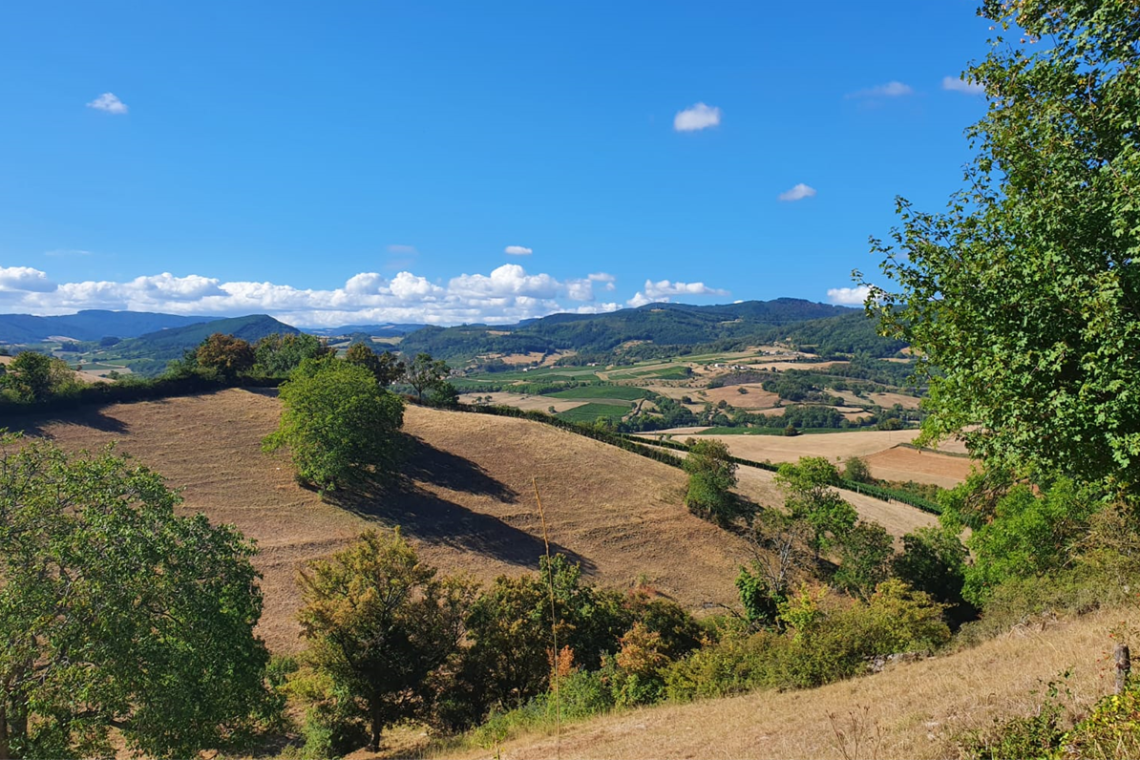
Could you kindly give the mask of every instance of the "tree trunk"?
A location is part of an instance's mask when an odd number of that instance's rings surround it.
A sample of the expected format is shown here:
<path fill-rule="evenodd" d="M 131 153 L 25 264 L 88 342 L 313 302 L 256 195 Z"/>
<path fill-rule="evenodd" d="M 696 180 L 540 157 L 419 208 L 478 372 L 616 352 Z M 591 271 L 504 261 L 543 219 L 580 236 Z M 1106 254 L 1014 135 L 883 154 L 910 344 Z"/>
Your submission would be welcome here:
<path fill-rule="evenodd" d="M 383 711 L 381 707 L 377 706 L 373 706 L 371 710 L 370 721 L 370 737 L 368 749 L 373 752 L 379 751 L 381 735 L 383 727 Z"/>

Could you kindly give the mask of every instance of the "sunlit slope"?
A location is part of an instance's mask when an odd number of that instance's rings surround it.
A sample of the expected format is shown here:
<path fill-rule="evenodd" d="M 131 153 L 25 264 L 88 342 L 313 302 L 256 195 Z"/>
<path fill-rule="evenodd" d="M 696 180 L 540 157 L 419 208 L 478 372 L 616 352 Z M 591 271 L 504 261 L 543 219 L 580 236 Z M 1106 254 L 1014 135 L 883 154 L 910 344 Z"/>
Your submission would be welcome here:
<path fill-rule="evenodd" d="M 525 420 L 415 408 L 407 409 L 406 428 L 413 441 L 406 485 L 349 504 L 329 505 L 295 484 L 286 457 L 262 453 L 259 440 L 276 427 L 281 405 L 272 394 L 233 389 L 207 395 L 107 407 L 28 427 L 28 434 L 49 436 L 68 449 L 95 448 L 110 442 L 166 476 L 170 485 L 182 489 L 186 510 L 203 510 L 213 521 L 232 523 L 259 543 L 266 602 L 261 631 L 273 649 L 296 649 L 298 628 L 293 619 L 299 600 L 293 578 L 300 562 L 336 551 L 369 525 L 400 525 L 421 549 L 423 559 L 449 572 L 466 571 L 483 580 L 536 568 L 544 543 L 531 480 L 536 478 L 544 504 L 552 548 L 579 560 L 594 582 L 622 588 L 643 580 L 693 610 L 734 601 L 736 568 L 750 556 L 743 540 L 692 516 L 681 506 L 685 477 L 681 471 L 596 441 Z"/>

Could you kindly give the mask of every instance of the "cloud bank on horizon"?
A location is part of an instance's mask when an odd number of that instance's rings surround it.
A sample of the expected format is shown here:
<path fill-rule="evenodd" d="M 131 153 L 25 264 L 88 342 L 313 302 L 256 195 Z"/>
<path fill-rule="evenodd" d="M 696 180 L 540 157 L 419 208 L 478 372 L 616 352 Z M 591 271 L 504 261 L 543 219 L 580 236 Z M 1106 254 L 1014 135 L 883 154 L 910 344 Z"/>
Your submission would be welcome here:
<path fill-rule="evenodd" d="M 622 307 L 619 302 L 600 298 L 598 294 L 616 291 L 616 277 L 601 271 L 574 278 L 559 279 L 546 273 L 530 274 L 519 264 L 504 264 L 486 274 L 461 274 L 441 284 L 404 270 L 390 277 L 374 272 L 359 273 L 347 279 L 341 287 L 330 289 L 305 289 L 269 282 L 226 281 L 194 274 L 179 277 L 168 272 L 121 281 L 54 282 L 46 272 L 30 267 L 0 267 L 0 312 L 45 315 L 69 314 L 82 309 L 128 310 L 223 317 L 263 312 L 300 327 L 326 327 L 365 322 L 392 322 L 449 325 L 465 323 L 505 324 L 561 312 L 590 314 L 614 311 Z M 729 291 L 697 283 L 646 280 L 643 289 L 625 303 L 631 307 L 686 296 L 728 297 Z"/>

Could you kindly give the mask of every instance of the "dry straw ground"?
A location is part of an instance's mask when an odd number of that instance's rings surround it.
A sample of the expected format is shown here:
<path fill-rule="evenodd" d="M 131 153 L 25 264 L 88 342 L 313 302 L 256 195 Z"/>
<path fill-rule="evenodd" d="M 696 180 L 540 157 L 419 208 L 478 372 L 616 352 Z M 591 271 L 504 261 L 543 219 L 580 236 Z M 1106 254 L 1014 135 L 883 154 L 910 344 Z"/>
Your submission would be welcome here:
<path fill-rule="evenodd" d="M 1060 680 L 1061 702 L 1069 710 L 1083 711 L 1111 688 L 1112 673 L 1110 629 L 1124 617 L 1134 626 L 1140 622 L 1140 613 L 1115 611 L 1071 621 L 1032 624 L 1014 629 L 1007 635 L 962 652 L 888 667 L 884 672 L 807 691 L 763 692 L 733 698 L 643 709 L 565 726 L 558 741 L 551 735 L 527 735 L 490 751 L 457 753 L 455 757 L 499 757 L 509 760 L 550 757 L 637 760 L 644 758 L 808 758 L 838 760 L 850 757 L 917 760 L 959 757 L 957 744 L 967 732 L 988 729 L 996 719 L 1029 715 L 1038 710 L 1050 681 Z M 845 743 L 837 736 L 830 717 L 850 736 L 861 733 L 864 742 L 856 755 L 850 739 Z"/>
<path fill-rule="evenodd" d="M 546 506 L 553 548 L 579 560 L 594 582 L 623 589 L 643 580 L 692 609 L 734 602 L 736 568 L 750 556 L 746 542 L 689 514 L 681 505 L 685 478 L 682 471 L 592 440 L 530 421 L 409 407 L 405 429 L 414 439 L 405 486 L 348 504 L 330 505 L 295 484 L 286 457 L 261 453 L 259 440 L 275 428 L 281 408 L 273 395 L 229 389 L 216 394 L 104 407 L 29 426 L 28 434 L 50 436 L 67 449 L 94 449 L 116 440 L 120 449 L 166 476 L 169 484 L 183 490 L 186 511 L 204 511 L 213 521 L 232 523 L 259 543 L 266 603 L 260 632 L 274 650 L 285 651 L 298 647 L 295 611 L 300 603 L 293 578 L 300 563 L 339 549 L 370 525 L 400 525 L 421 549 L 422 558 L 447 572 L 466 571 L 483 580 L 535 569 L 543 547 L 530 479 L 536 476 Z"/>

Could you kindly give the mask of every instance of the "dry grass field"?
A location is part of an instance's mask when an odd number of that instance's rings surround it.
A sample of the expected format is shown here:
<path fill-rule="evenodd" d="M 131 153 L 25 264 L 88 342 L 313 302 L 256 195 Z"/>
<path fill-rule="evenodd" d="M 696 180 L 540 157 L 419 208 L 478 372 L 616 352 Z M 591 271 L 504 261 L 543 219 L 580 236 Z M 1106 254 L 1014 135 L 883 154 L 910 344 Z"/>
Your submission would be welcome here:
<path fill-rule="evenodd" d="M 840 462 L 854 456 L 864 457 L 890 448 L 900 443 L 910 442 L 918 434 L 918 430 L 883 431 L 869 430 L 838 433 L 808 434 L 791 437 L 767 435 L 721 435 L 707 436 L 724 442 L 734 456 L 759 461 L 769 460 L 774 463 L 794 462 L 803 456 L 823 456 L 834 462 Z M 692 428 L 658 431 L 645 435 L 679 434 Z"/>
<path fill-rule="evenodd" d="M 340 549 L 368 526 L 401 525 L 426 560 L 447 572 L 468 571 L 481 580 L 535 569 L 544 546 L 530 478 L 537 478 L 546 509 L 552 548 L 578 560 L 594 582 L 623 589 L 643 580 L 693 610 L 736 600 L 735 569 L 750 555 L 744 541 L 688 513 L 681 505 L 685 475 L 679 470 L 592 440 L 531 421 L 410 407 L 405 428 L 414 443 L 404 485 L 345 505 L 328 504 L 295 484 L 286 456 L 262 454 L 259 441 L 276 427 L 281 406 L 272 394 L 233 389 L 208 395 L 108 406 L 26 426 L 25 433 L 50 437 L 69 450 L 95 449 L 116 440 L 118 448 L 164 475 L 171 486 L 182 489 L 186 511 L 204 511 L 213 521 L 231 523 L 258 542 L 266 601 L 260 632 L 274 651 L 296 650 L 298 629 L 293 617 L 300 601 L 293 578 L 300 563 Z"/>
<path fill-rule="evenodd" d="M 1006 635 L 962 652 L 888 667 L 884 672 L 807 691 L 763 692 L 738 697 L 636 710 L 563 727 L 560 738 L 549 734 L 524 736 L 495 749 L 493 755 L 510 760 L 556 757 L 638 760 L 653 758 L 811 758 L 822 760 L 865 758 L 929 760 L 958 757 L 957 742 L 968 731 L 985 730 L 997 719 L 1034 713 L 1043 700 L 1047 683 L 1071 670 L 1061 689 L 1072 695 L 1062 697 L 1065 708 L 1083 712 L 1112 686 L 1109 628 L 1123 620 L 1140 625 L 1140 613 L 1115 611 L 1072 620 L 1019 627 Z M 836 735 L 836 727 L 864 739 L 859 751 Z M 491 757 L 492 751 L 454 752 L 453 757 Z"/>
<path fill-rule="evenodd" d="M 889 408 L 898 403 L 904 409 L 919 409 L 921 399 L 909 395 L 897 393 L 871 393 L 867 395 L 868 399 L 885 408 Z"/>
<path fill-rule="evenodd" d="M 719 388 L 707 389 L 701 398 L 715 404 L 723 400 L 733 407 L 751 410 L 773 408 L 779 400 L 778 394 L 765 391 L 760 384 L 746 384 L 729 386 Z M 747 394 L 740 394 L 739 387 L 747 390 Z"/>
<path fill-rule="evenodd" d="M 560 399 L 547 396 L 535 395 L 523 395 L 500 392 L 492 393 L 469 393 L 461 394 L 459 398 L 462 403 L 472 404 L 478 396 L 484 398 L 490 396 L 492 405 L 511 406 L 522 410 L 547 412 L 552 405 L 558 414 L 590 402 L 586 400 L 570 399 Z"/>
<path fill-rule="evenodd" d="M 911 480 L 921 483 L 930 483 L 946 488 L 951 488 L 964 481 L 970 474 L 973 464 L 970 459 L 908 448 L 897 447 L 869 455 L 865 458 L 870 467 L 873 477 L 886 480 L 901 481 Z"/>

